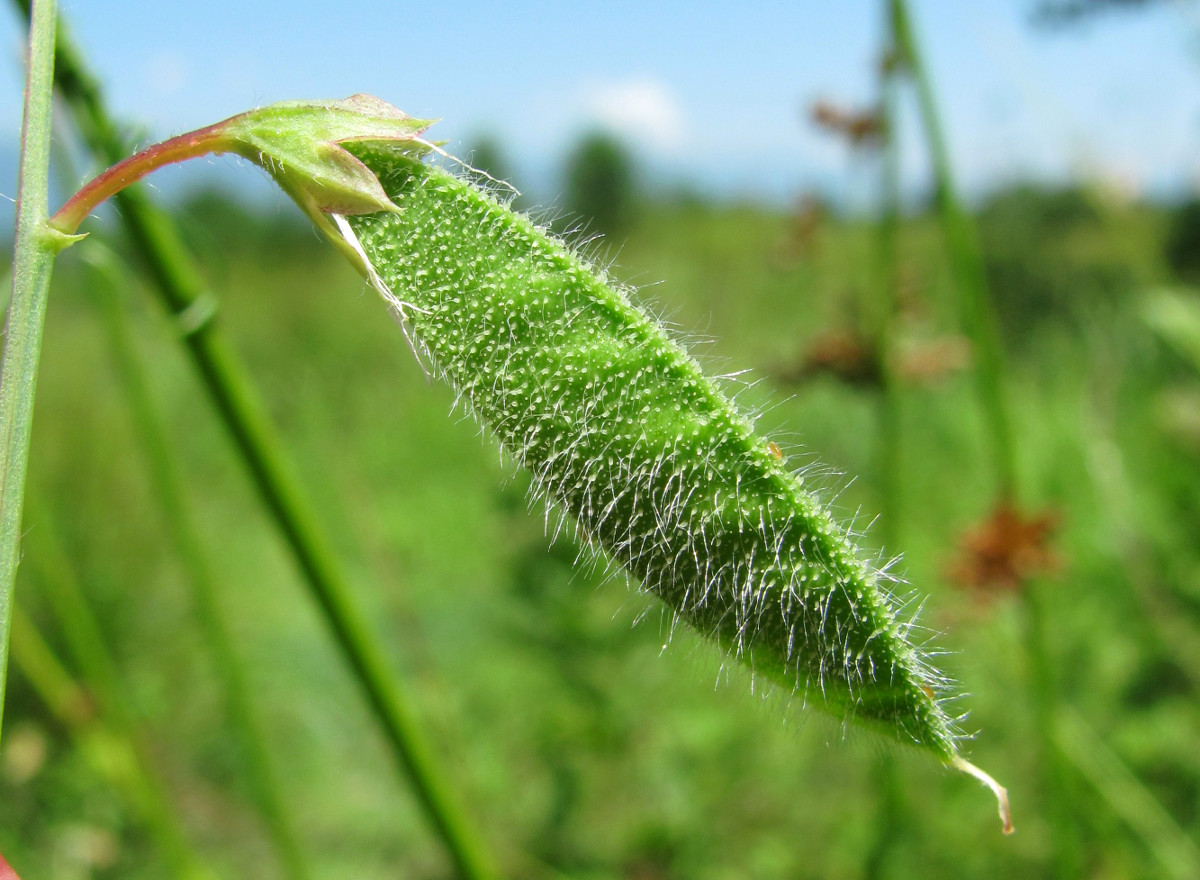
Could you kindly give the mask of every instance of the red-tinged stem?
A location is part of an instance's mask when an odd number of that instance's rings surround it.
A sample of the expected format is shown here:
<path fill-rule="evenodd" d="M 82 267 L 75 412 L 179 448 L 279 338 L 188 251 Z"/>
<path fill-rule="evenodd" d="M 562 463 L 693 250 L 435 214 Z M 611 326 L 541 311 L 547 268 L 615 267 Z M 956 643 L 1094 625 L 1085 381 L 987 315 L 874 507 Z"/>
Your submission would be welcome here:
<path fill-rule="evenodd" d="M 153 171 L 170 164 L 210 154 L 217 154 L 233 151 L 233 146 L 224 133 L 226 121 L 183 134 L 157 144 L 114 165 L 92 180 L 69 199 L 49 221 L 50 225 L 64 233 L 73 234 L 86 217 L 104 201 Z"/>
<path fill-rule="evenodd" d="M 20 880 L 14 869 L 8 864 L 2 855 L 0 855 L 0 880 Z"/>

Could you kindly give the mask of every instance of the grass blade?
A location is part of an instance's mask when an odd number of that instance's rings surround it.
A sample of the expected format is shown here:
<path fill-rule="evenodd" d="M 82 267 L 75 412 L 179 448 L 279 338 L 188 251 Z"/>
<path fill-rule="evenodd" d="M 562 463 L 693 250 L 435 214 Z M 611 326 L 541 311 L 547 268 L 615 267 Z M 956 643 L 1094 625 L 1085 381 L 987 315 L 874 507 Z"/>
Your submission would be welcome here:
<path fill-rule="evenodd" d="M 13 274 L 0 375 L 0 511 L 0 730 L 2 726 L 9 633 L 16 571 L 19 560 L 23 498 L 38 364 L 49 284 L 55 253 L 71 240 L 48 229 L 45 224 L 48 214 L 48 185 L 56 23 L 56 0 L 38 0 L 32 11 L 21 152 Z"/>
<path fill-rule="evenodd" d="M 1107 803 L 1110 807 L 1142 840 L 1167 876 L 1179 880 L 1200 877 L 1200 849 L 1163 806 L 1145 787 L 1112 749 L 1100 738 L 1083 717 L 1073 710 L 1063 709 L 1057 715 L 1056 740 L 1075 768 Z"/>
<path fill-rule="evenodd" d="M 885 549 L 902 546 L 898 532 L 902 523 L 902 444 L 900 388 L 894 365 L 896 321 L 899 301 L 900 165 L 897 104 L 898 82 L 894 63 L 885 60 L 880 69 L 879 215 L 876 241 L 878 297 L 875 341 L 881 381 L 878 404 L 878 437 L 876 443 L 880 506 L 878 541 Z M 889 857 L 905 834 L 908 817 L 900 771 L 894 755 L 884 752 L 877 759 L 877 772 L 874 776 L 877 805 L 872 838 L 863 859 L 863 880 L 877 880 L 886 876 Z M 884 58 L 894 59 L 895 49 L 890 32 L 885 35 Z"/>
<path fill-rule="evenodd" d="M 1017 483 L 1016 455 L 1004 389 L 1004 358 L 993 306 L 987 284 L 982 254 L 973 225 L 958 192 L 932 83 L 915 35 L 905 0 L 890 0 L 891 26 L 898 57 L 907 68 L 915 83 L 925 137 L 934 176 L 936 203 L 946 241 L 951 268 L 960 296 L 964 324 L 971 337 L 978 361 L 975 373 L 993 448 L 993 462 L 1001 496 L 1015 500 Z"/>

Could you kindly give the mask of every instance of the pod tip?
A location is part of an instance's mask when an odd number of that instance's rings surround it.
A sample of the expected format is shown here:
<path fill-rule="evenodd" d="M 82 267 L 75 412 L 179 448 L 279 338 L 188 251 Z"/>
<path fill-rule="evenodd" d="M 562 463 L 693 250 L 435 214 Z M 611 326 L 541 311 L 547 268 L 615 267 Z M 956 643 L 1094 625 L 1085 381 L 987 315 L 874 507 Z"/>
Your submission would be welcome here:
<path fill-rule="evenodd" d="M 975 778 L 989 788 L 997 799 L 999 816 L 1001 820 L 1003 833 L 1008 836 L 1013 833 L 1014 829 L 1007 790 L 987 773 L 973 764 L 956 755 L 949 764 L 954 768 Z"/>

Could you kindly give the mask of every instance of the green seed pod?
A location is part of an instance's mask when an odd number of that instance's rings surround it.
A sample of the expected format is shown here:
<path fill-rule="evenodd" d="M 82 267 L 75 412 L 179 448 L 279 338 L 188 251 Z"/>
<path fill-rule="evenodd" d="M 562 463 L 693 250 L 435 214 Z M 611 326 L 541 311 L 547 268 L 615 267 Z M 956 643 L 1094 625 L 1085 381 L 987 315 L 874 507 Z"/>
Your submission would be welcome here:
<path fill-rule="evenodd" d="M 399 210 L 349 218 L 351 233 L 409 327 L 416 346 L 514 458 L 533 473 L 537 492 L 569 512 L 587 541 L 618 562 L 678 615 L 757 672 L 839 715 L 870 723 L 949 760 L 957 753 L 952 723 L 932 695 L 945 685 L 913 646 L 876 569 L 857 554 L 850 538 L 717 386 L 655 320 L 632 304 L 627 292 L 535 225 L 480 190 L 434 165 L 353 145 Z"/>
<path fill-rule="evenodd" d="M 157 166 L 210 152 L 236 152 L 263 164 L 391 305 L 415 353 L 453 386 L 464 404 L 534 476 L 534 493 L 569 514 L 585 542 L 623 567 L 680 618 L 759 674 L 846 721 L 855 721 L 921 748 L 988 785 L 997 796 L 1006 832 L 1011 831 L 1006 793 L 993 779 L 958 755 L 957 735 L 938 698 L 948 685 L 919 652 L 881 571 L 859 554 L 848 531 L 837 525 L 798 473 L 787 470 L 780 448 L 755 434 L 750 421 L 660 324 L 633 304 L 627 291 L 553 237 L 479 188 L 420 158 L 428 151 L 443 152 L 420 136 L 425 124 L 374 98 L 360 95 L 340 102 L 293 102 L 263 108 L 161 143 L 111 168 L 75 195 L 50 221 L 54 230 L 71 233 L 95 204 Z"/>

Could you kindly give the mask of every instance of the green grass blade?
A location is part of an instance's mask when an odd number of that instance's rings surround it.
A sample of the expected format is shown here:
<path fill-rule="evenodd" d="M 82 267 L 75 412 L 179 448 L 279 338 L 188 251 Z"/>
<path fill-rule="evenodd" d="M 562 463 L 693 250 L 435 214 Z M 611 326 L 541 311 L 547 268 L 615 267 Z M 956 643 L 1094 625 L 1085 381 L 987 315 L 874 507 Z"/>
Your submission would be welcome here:
<path fill-rule="evenodd" d="M 23 498 L 37 373 L 47 297 L 54 257 L 66 240 L 44 226 L 48 215 L 48 186 L 56 21 L 56 0 L 39 0 L 34 7 L 30 26 L 29 61 L 25 97 L 12 286 L 0 373 L 0 486 L 0 723 L 3 717 L 9 629 L 13 606 L 15 578 L 20 552 Z"/>
<path fill-rule="evenodd" d="M 936 202 L 945 238 L 952 272 L 959 292 L 964 324 L 974 346 L 977 363 L 975 373 L 993 448 L 993 464 L 1001 495 L 1015 500 L 1017 484 L 1016 456 L 1004 386 L 1004 357 L 993 305 L 986 280 L 983 258 L 973 224 L 959 195 L 932 83 L 915 35 L 905 0 L 890 0 L 891 24 L 898 57 L 907 68 L 915 83 L 925 137 L 934 176 Z"/>
<path fill-rule="evenodd" d="M 1194 291 L 1182 290 L 1158 289 L 1148 294 L 1141 305 L 1140 313 L 1143 320 L 1161 339 L 1196 371 L 1200 373 L 1200 306 L 1196 301 Z"/>
<path fill-rule="evenodd" d="M 1200 877 L 1200 849 L 1164 807 L 1078 713 L 1064 708 L 1057 715 L 1056 739 L 1066 756 L 1077 770 L 1125 823 L 1140 837 L 1166 876 L 1178 880 Z"/>
<path fill-rule="evenodd" d="M 894 365 L 896 320 L 899 309 L 900 267 L 899 263 L 900 209 L 900 160 L 897 105 L 898 79 L 894 63 L 885 63 L 881 75 L 880 117 L 881 121 L 880 164 L 880 210 L 877 232 L 877 281 L 879 290 L 875 336 L 882 377 L 880 404 L 880 430 L 877 444 L 880 473 L 880 540 L 884 547 L 899 546 L 897 531 L 903 521 L 901 514 L 901 472 L 900 387 Z M 884 53 L 887 58 L 895 58 L 895 47 L 890 39 Z"/>
<path fill-rule="evenodd" d="M 900 175 L 897 100 L 898 85 L 894 65 L 885 63 L 880 72 L 879 216 L 876 242 L 878 295 L 875 341 L 881 381 L 878 405 L 878 435 L 876 441 L 880 506 L 877 540 L 886 550 L 903 545 L 898 534 L 902 523 L 902 444 L 900 386 L 895 370 L 895 331 L 899 300 Z M 863 880 L 877 880 L 886 876 L 889 858 L 906 833 L 908 818 L 900 772 L 894 755 L 882 752 L 877 761 L 877 771 L 873 777 L 877 802 L 872 838 L 863 859 Z M 888 36 L 884 51 L 885 57 L 894 57 L 895 51 Z"/>

